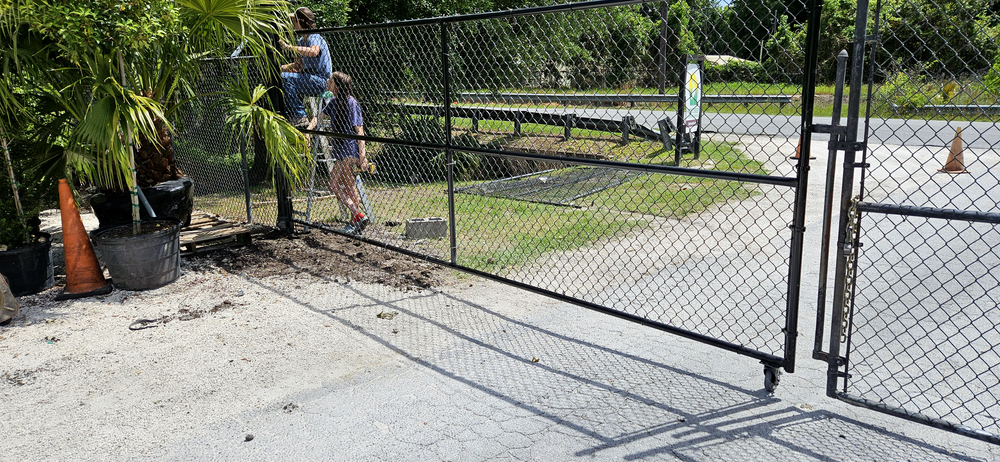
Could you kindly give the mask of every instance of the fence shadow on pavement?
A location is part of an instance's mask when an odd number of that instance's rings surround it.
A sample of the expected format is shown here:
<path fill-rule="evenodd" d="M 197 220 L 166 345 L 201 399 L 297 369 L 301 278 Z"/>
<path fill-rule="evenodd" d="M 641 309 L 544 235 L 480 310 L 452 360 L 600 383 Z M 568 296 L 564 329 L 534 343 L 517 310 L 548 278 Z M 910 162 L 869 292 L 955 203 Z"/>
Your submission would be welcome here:
<path fill-rule="evenodd" d="M 501 446 L 501 455 L 530 449 L 535 458 L 540 452 L 587 458 L 658 459 L 666 455 L 685 460 L 711 460 L 753 457 L 795 460 L 810 458 L 829 460 L 888 459 L 933 460 L 975 460 L 949 450 L 827 411 L 792 405 L 765 392 L 729 384 L 692 371 L 690 359 L 676 357 L 678 365 L 663 350 L 666 341 L 676 341 L 656 331 L 630 328 L 629 323 L 559 305 L 536 310 L 524 309 L 524 294 L 496 294 L 516 307 L 512 316 L 479 301 L 450 294 L 449 289 L 402 292 L 386 287 L 342 283 L 318 274 L 311 274 L 322 283 L 335 284 L 353 293 L 345 300 L 310 300 L 258 280 L 259 284 L 365 336 L 429 371 L 438 383 L 431 388 L 437 392 L 412 396 L 405 406 L 423 409 L 434 416 L 413 434 L 384 443 L 379 450 L 411 456 L 434 445 L 470 432 Z M 389 320 L 374 316 L 379 313 L 397 313 Z"/>

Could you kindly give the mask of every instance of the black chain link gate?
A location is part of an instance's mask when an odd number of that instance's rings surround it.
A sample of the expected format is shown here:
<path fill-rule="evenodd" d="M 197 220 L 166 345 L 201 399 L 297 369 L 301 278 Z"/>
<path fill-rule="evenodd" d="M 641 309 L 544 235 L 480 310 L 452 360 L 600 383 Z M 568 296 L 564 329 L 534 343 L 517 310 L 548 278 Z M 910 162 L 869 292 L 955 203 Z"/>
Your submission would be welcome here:
<path fill-rule="evenodd" d="M 1000 392 L 1000 310 L 997 305 L 1000 295 L 1000 180 L 997 155 L 1000 139 L 997 120 L 996 56 L 976 37 L 997 23 L 998 14 L 971 1 L 950 2 L 946 9 L 932 1 L 870 4 L 859 2 L 851 86 L 852 90 L 846 127 L 833 128 L 835 148 L 845 151 L 836 260 L 829 354 L 820 351 L 818 338 L 815 356 L 829 360 L 828 394 L 844 401 L 994 443 L 1000 443 L 997 416 Z M 932 9 L 901 27 L 893 18 L 905 17 L 924 4 Z M 863 91 L 867 105 L 863 128 L 857 125 Z M 943 18 L 931 14 L 935 11 L 948 11 Z"/>
<path fill-rule="evenodd" d="M 811 110 L 813 86 L 801 56 L 779 44 L 743 43 L 736 47 L 720 39 L 717 24 L 679 36 L 663 25 L 683 15 L 717 15 L 718 9 L 671 12 L 663 2 L 600 1 L 494 13 L 316 30 L 329 44 L 335 70 L 349 74 L 364 117 L 365 136 L 335 132 L 323 118 L 310 133 L 318 162 L 309 188 L 295 193 L 297 223 L 350 235 L 344 208 L 328 188 L 331 157 L 329 139 L 363 139 L 375 172 L 357 172 L 364 208 L 372 223 L 356 238 L 762 360 L 768 390 L 777 385 L 779 369 L 794 371 L 806 173 L 809 156 L 797 157 L 803 113 Z M 684 93 L 686 54 L 706 55 L 700 137 L 694 126 L 677 136 L 676 119 Z M 750 52 L 765 62 L 729 57 Z M 308 101 L 314 117 L 324 102 Z"/>

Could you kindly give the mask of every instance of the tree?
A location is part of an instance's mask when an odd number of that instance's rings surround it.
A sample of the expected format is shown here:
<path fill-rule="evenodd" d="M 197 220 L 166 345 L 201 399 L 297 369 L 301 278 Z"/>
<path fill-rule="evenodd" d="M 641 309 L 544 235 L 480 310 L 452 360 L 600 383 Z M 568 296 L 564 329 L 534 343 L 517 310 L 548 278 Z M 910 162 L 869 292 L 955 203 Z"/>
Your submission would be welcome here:
<path fill-rule="evenodd" d="M 201 58 L 225 56 L 239 45 L 255 56 L 267 56 L 271 33 L 289 36 L 286 3 L 279 0 L 148 0 L 124 2 L 116 0 L 76 0 L 72 2 L 50 2 L 43 0 L 15 0 L 0 6 L 0 58 L 6 71 L 0 81 L 0 126 L 11 126 L 10 121 L 28 114 L 38 125 L 31 132 L 47 153 L 62 156 L 70 171 L 106 189 L 129 189 L 179 177 L 170 139 L 172 115 L 190 101 L 205 96 L 194 93 Z M 283 129 L 267 138 L 274 142 L 269 153 L 272 167 L 298 184 L 307 170 L 299 153 L 306 149 L 304 136 Z M 230 104 L 234 112 L 257 104 L 256 99 Z M 275 66 L 261 58 L 252 64 L 267 73 Z M 276 124 L 257 128 L 267 130 L 288 123 L 282 119 Z M 133 218 L 138 219 L 138 206 L 133 202 Z"/>
<path fill-rule="evenodd" d="M 922 68 L 926 73 L 956 75 L 967 73 L 983 74 L 990 68 L 998 49 L 998 21 L 993 0 L 966 0 L 959 2 L 945 2 L 930 0 L 885 0 L 882 9 L 882 42 L 883 54 L 879 57 L 883 67 L 888 66 L 900 69 L 913 69 Z"/>

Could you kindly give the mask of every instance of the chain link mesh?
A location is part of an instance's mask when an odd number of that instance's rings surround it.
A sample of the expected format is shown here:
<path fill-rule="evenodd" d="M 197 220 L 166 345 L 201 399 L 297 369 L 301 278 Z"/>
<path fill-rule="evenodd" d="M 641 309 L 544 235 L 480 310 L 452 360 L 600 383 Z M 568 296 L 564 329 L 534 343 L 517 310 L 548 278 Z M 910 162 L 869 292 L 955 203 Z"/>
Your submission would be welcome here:
<path fill-rule="evenodd" d="M 230 129 L 224 107 L 220 102 L 227 79 L 233 79 L 241 69 L 240 63 L 251 58 L 232 59 L 214 59 L 202 61 L 202 74 L 194 89 L 195 93 L 203 96 L 193 100 L 181 111 L 175 123 L 177 130 L 174 142 L 175 156 L 178 166 L 194 181 L 195 208 L 218 215 L 229 220 L 273 226 L 277 217 L 276 196 L 265 161 L 255 162 L 254 148 L 245 137 Z M 252 71 L 251 65 L 248 70 L 252 87 L 262 83 L 264 79 Z"/>
<path fill-rule="evenodd" d="M 802 70 L 781 44 L 748 44 L 735 51 L 710 28 L 692 31 L 686 53 L 752 55 L 768 63 L 730 57 L 712 58 L 704 75 L 706 100 L 699 156 L 685 149 L 676 175 L 585 162 L 613 161 L 638 166 L 674 165 L 678 98 L 685 56 L 670 35 L 660 70 L 658 3 L 508 17 L 349 28 L 319 31 L 330 47 L 334 69 L 352 76 L 354 95 L 362 107 L 368 160 L 376 165 L 375 173 L 358 173 L 373 218 L 363 237 L 436 258 L 450 261 L 448 167 L 454 168 L 456 264 L 780 357 L 784 355 L 791 230 L 795 188 L 735 178 L 734 173 L 795 179 L 798 133 Z M 319 160 L 310 188 L 296 192 L 296 213 L 307 222 L 342 228 L 351 217 L 327 186 L 332 165 L 324 146 L 338 135 L 324 118 L 310 135 Z M 711 15 L 713 8 L 686 13 Z"/>
<path fill-rule="evenodd" d="M 984 3 L 968 0 L 946 3 L 917 0 L 908 2 L 882 2 L 880 40 L 873 57 L 874 71 L 871 93 L 865 176 L 862 186 L 863 200 L 868 203 L 916 207 L 939 212 L 977 212 L 994 218 L 993 223 L 900 214 L 864 213 L 860 218 L 860 241 L 857 253 L 852 325 L 844 392 L 909 412 L 996 435 L 1000 433 L 996 417 L 1000 392 L 1000 359 L 995 350 L 1000 344 L 997 303 L 1000 298 L 1000 230 L 995 219 L 1000 211 L 998 108 L 996 25 L 1000 17 Z"/>

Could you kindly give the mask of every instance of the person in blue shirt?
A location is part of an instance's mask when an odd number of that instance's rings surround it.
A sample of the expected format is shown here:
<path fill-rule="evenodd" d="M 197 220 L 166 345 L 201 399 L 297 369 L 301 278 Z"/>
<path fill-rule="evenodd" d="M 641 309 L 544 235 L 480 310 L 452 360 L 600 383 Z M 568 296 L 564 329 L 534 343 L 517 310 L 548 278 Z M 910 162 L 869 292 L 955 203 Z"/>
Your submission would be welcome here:
<path fill-rule="evenodd" d="M 307 34 L 298 37 L 296 45 L 290 45 L 282 40 L 280 44 L 284 50 L 297 55 L 295 62 L 281 65 L 281 73 L 287 109 L 292 122 L 299 127 L 307 125 L 308 121 L 303 102 L 303 97 L 320 95 L 324 90 L 326 82 L 330 77 L 332 72 L 332 64 L 328 44 L 320 34 Z M 295 30 L 314 29 L 316 25 L 314 13 L 308 8 L 302 7 L 297 9 L 291 17 Z"/>
<path fill-rule="evenodd" d="M 352 218 L 344 230 L 351 233 L 360 234 L 370 222 L 361 209 L 362 203 L 353 171 L 358 170 L 365 171 L 369 169 L 364 140 L 330 137 L 332 150 L 331 154 L 333 162 L 330 171 L 330 189 L 349 210 Z M 350 76 L 341 72 L 334 72 L 327 83 L 327 90 L 332 96 L 322 110 L 322 114 L 329 118 L 329 128 L 330 132 L 364 136 L 363 120 L 360 105 L 353 95 L 352 87 L 353 83 Z"/>

